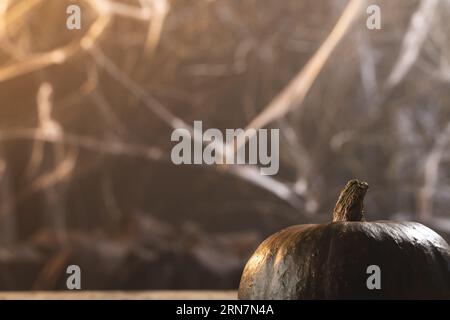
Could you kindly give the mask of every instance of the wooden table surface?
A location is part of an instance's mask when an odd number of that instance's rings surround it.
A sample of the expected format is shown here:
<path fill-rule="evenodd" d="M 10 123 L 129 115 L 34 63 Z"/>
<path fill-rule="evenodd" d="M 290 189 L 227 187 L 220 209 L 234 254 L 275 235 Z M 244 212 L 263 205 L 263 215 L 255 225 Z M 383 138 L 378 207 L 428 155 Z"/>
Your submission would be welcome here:
<path fill-rule="evenodd" d="M 186 291 L 182 290 L 178 291 L 109 291 L 85 291 L 81 290 L 79 291 L 58 291 L 60 292 L 42 291 L 12 292 L 0 292 L 0 300 L 84 300 L 104 300 L 108 299 L 117 300 L 233 300 L 237 299 L 237 291 L 204 291 L 198 290 Z"/>

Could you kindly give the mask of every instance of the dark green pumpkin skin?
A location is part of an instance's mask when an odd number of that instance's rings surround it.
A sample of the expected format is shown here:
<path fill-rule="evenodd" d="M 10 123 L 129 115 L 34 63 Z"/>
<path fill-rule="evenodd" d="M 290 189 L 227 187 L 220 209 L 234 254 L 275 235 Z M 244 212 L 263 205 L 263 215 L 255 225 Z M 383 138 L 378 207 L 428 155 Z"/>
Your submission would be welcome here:
<path fill-rule="evenodd" d="M 300 225 L 289 227 L 267 238 L 258 248 L 248 262 L 243 272 L 238 293 L 239 299 L 450 299 L 450 249 L 447 243 L 435 232 L 419 223 L 380 221 L 376 222 L 337 222 L 320 225 Z M 366 283 L 371 274 L 366 273 L 369 265 L 378 265 L 381 271 L 381 289 L 369 290 Z"/>

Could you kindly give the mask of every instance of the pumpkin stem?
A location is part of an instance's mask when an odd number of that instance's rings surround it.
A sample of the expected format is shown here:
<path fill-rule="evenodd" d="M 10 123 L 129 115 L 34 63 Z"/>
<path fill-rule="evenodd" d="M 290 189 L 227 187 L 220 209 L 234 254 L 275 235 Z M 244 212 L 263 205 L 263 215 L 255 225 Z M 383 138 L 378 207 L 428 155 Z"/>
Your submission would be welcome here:
<path fill-rule="evenodd" d="M 338 199 L 333 212 L 333 222 L 350 221 L 364 221 L 364 208 L 363 201 L 366 193 L 369 188 L 368 184 L 365 182 L 361 182 L 355 179 L 349 181 L 341 192 Z"/>

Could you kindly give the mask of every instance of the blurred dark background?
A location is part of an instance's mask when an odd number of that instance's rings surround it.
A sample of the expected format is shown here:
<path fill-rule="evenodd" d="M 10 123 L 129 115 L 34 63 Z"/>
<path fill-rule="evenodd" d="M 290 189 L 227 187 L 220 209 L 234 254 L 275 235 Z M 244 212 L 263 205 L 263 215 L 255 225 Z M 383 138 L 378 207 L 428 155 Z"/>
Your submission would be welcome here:
<path fill-rule="evenodd" d="M 246 173 L 219 166 L 175 166 L 170 159 L 172 125 L 202 119 L 204 128 L 245 128 L 295 79 L 329 36 L 349 2 L 342 0 L 92 0 L 80 1 L 44 0 L 1 0 L 0 11 L 0 290 L 66 289 L 66 267 L 74 263 L 81 267 L 83 289 L 236 289 L 244 264 L 257 245 L 268 235 L 291 224 L 330 222 L 332 209 L 342 186 L 352 177 L 367 181 L 371 187 L 366 199 L 366 219 L 419 220 L 449 240 L 450 236 L 450 81 L 450 2 L 435 0 L 362 1 L 364 6 L 326 60 L 303 101 L 292 100 L 291 111 L 264 126 L 280 129 L 280 173 L 262 180 Z M 66 6 L 77 3 L 82 9 L 82 30 L 66 30 Z M 373 3 L 381 7 L 381 30 L 368 30 L 366 8 Z"/>

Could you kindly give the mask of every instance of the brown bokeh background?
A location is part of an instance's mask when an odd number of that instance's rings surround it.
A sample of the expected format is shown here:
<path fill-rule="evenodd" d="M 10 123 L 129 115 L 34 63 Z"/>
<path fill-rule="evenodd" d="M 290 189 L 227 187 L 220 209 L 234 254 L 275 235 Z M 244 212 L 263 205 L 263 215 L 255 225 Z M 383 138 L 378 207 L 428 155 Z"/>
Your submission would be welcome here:
<path fill-rule="evenodd" d="M 450 3 L 437 0 L 366 1 L 358 12 L 350 12 L 353 22 L 341 36 L 331 34 L 349 2 L 342 0 L 96 0 L 74 1 L 52 0 L 1 0 L 0 7 L 0 290 L 66 289 L 66 266 L 77 263 L 82 269 L 82 289 L 236 289 L 243 266 L 260 241 L 281 228 L 296 223 L 322 223 L 330 220 L 331 210 L 341 187 L 354 176 L 368 182 L 371 188 L 366 200 L 366 219 L 418 220 L 450 239 L 450 167 Z M 295 95 L 288 99 L 289 111 L 265 124 L 264 128 L 280 128 L 280 173 L 263 179 L 251 175 L 255 168 L 249 166 L 238 170 L 222 166 L 175 166 L 170 159 L 172 129 L 182 122 L 191 126 L 194 120 L 202 120 L 204 128 L 243 128 L 264 112 L 282 92 L 302 88 L 308 80 L 301 75 L 328 38 L 337 44 L 319 65 L 319 73 L 312 77 L 304 98 Z M 66 30 L 66 6 L 77 3 L 82 9 L 82 30 Z M 381 7 L 382 30 L 368 30 L 366 8 L 373 3 Z"/>

